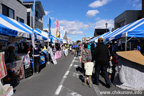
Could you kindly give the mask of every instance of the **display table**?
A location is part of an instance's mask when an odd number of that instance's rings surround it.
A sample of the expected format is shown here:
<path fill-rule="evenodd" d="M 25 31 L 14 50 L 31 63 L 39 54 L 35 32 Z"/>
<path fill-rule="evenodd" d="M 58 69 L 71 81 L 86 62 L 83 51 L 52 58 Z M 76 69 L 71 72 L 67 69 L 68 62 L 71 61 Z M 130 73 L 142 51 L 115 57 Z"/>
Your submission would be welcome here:
<path fill-rule="evenodd" d="M 118 87 L 123 88 L 121 89 L 136 90 L 144 90 L 144 57 L 139 51 L 135 50 L 133 51 L 129 51 L 117 52 L 118 57 L 119 55 L 118 64 L 116 68 L 116 72 L 115 75 L 114 84 Z"/>

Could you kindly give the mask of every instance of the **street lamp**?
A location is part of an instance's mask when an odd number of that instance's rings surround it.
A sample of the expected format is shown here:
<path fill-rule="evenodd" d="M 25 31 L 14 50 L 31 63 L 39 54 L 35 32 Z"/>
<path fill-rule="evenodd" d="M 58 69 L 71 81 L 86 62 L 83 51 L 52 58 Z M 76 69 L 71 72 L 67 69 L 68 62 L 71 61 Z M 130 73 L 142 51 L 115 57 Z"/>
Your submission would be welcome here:
<path fill-rule="evenodd" d="M 107 22 L 105 23 L 106 27 L 106 31 L 107 33 L 107 28 L 108 24 Z"/>

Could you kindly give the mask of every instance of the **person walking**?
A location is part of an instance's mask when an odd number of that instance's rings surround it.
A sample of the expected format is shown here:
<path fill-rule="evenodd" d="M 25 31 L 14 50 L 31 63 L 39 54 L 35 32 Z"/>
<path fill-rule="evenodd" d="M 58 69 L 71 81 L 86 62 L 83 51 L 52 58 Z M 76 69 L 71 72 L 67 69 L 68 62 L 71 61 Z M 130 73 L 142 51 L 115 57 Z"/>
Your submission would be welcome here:
<path fill-rule="evenodd" d="M 35 73 L 39 73 L 39 67 L 40 55 L 41 51 L 40 47 L 39 47 L 37 42 L 35 41 L 34 54 L 33 54 L 32 54 L 34 58 L 34 71 Z M 33 51 L 31 52 L 33 53 Z"/>
<path fill-rule="evenodd" d="M 98 44 L 95 49 L 93 59 L 93 61 L 96 61 L 95 68 L 95 84 L 98 85 L 99 85 L 99 78 L 100 70 L 102 70 L 104 75 L 105 83 L 106 81 L 106 85 L 109 89 L 111 86 L 111 84 L 107 70 L 107 67 L 109 63 L 110 58 L 108 48 L 104 45 L 103 40 L 104 39 L 100 37 L 98 40 Z"/>
<path fill-rule="evenodd" d="M 91 89 L 92 85 L 92 80 L 91 79 L 93 78 L 91 78 L 93 70 L 94 64 L 92 61 L 91 63 L 92 57 L 90 54 L 86 59 L 87 61 L 84 65 L 86 71 L 85 76 L 84 82 L 83 85 L 86 85 L 87 79 L 88 76 L 89 78 L 89 86 Z"/>
<path fill-rule="evenodd" d="M 76 48 L 76 57 L 78 57 L 79 56 L 80 46 L 79 44 Z"/>
<path fill-rule="evenodd" d="M 92 42 L 91 47 L 91 52 L 93 55 L 95 47 L 95 46 L 94 42 Z"/>
<path fill-rule="evenodd" d="M 65 45 L 65 56 L 68 56 L 69 46 L 69 44 L 67 42 Z"/>
<path fill-rule="evenodd" d="M 81 66 L 82 70 L 82 72 L 85 76 L 84 63 L 86 63 L 86 59 L 90 54 L 91 56 L 91 52 L 88 50 L 87 46 L 88 48 L 87 44 L 84 44 L 84 48 L 81 52 L 80 57 Z"/>
<path fill-rule="evenodd" d="M 89 49 L 91 52 L 91 47 L 89 43 L 87 43 L 88 47 L 88 51 Z"/>

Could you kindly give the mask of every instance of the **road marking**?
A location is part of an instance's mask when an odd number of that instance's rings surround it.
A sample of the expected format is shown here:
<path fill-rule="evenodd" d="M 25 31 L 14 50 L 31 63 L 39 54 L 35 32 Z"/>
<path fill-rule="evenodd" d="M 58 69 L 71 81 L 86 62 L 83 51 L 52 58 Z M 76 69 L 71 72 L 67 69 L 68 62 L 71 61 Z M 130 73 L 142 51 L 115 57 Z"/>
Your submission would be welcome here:
<path fill-rule="evenodd" d="M 64 75 L 60 83 L 60 84 L 56 90 L 55 94 L 56 96 L 59 95 L 59 94 L 61 91 L 63 84 L 69 73 L 72 66 L 73 66 L 73 62 L 74 63 L 76 58 L 74 56 L 74 58 L 68 69 Z"/>
<path fill-rule="evenodd" d="M 68 92 L 66 96 L 83 96 L 79 94 L 78 93 L 73 91 L 68 88 L 65 88 Z"/>
<path fill-rule="evenodd" d="M 79 65 L 74 65 L 75 68 L 79 67 Z"/>
<path fill-rule="evenodd" d="M 62 85 L 59 85 L 55 93 L 55 95 L 58 95 L 62 88 Z"/>
<path fill-rule="evenodd" d="M 77 60 L 75 60 L 75 62 L 80 62 Z"/>

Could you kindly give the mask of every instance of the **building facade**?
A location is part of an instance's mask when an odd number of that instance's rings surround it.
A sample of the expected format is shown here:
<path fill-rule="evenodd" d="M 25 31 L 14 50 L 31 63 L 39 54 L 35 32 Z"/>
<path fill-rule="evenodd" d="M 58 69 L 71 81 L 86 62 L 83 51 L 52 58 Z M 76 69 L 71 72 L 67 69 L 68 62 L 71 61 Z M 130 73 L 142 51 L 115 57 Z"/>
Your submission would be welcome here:
<path fill-rule="evenodd" d="M 40 1 L 35 1 L 35 28 L 37 28 L 43 30 L 43 17 L 45 14 L 44 10 Z M 33 20 L 32 13 L 33 5 L 33 1 L 27 1 L 22 3 L 24 4 L 24 5 L 27 9 L 27 25 L 28 25 L 33 28 Z"/>
<path fill-rule="evenodd" d="M 137 20 L 142 18 L 142 11 L 140 10 L 127 10 L 114 19 L 115 25 L 115 29 L 119 28 L 123 26 L 133 22 Z"/>
<path fill-rule="evenodd" d="M 23 0 L 0 0 L 0 14 L 2 14 L 6 16 L 21 22 L 27 24 L 27 9 L 23 4 Z"/>
<path fill-rule="evenodd" d="M 95 29 L 94 33 L 94 37 L 96 37 L 103 34 L 110 31 L 108 30 L 110 29 Z"/>
<path fill-rule="evenodd" d="M 144 19 L 144 0 L 142 0 L 142 16 Z"/>

